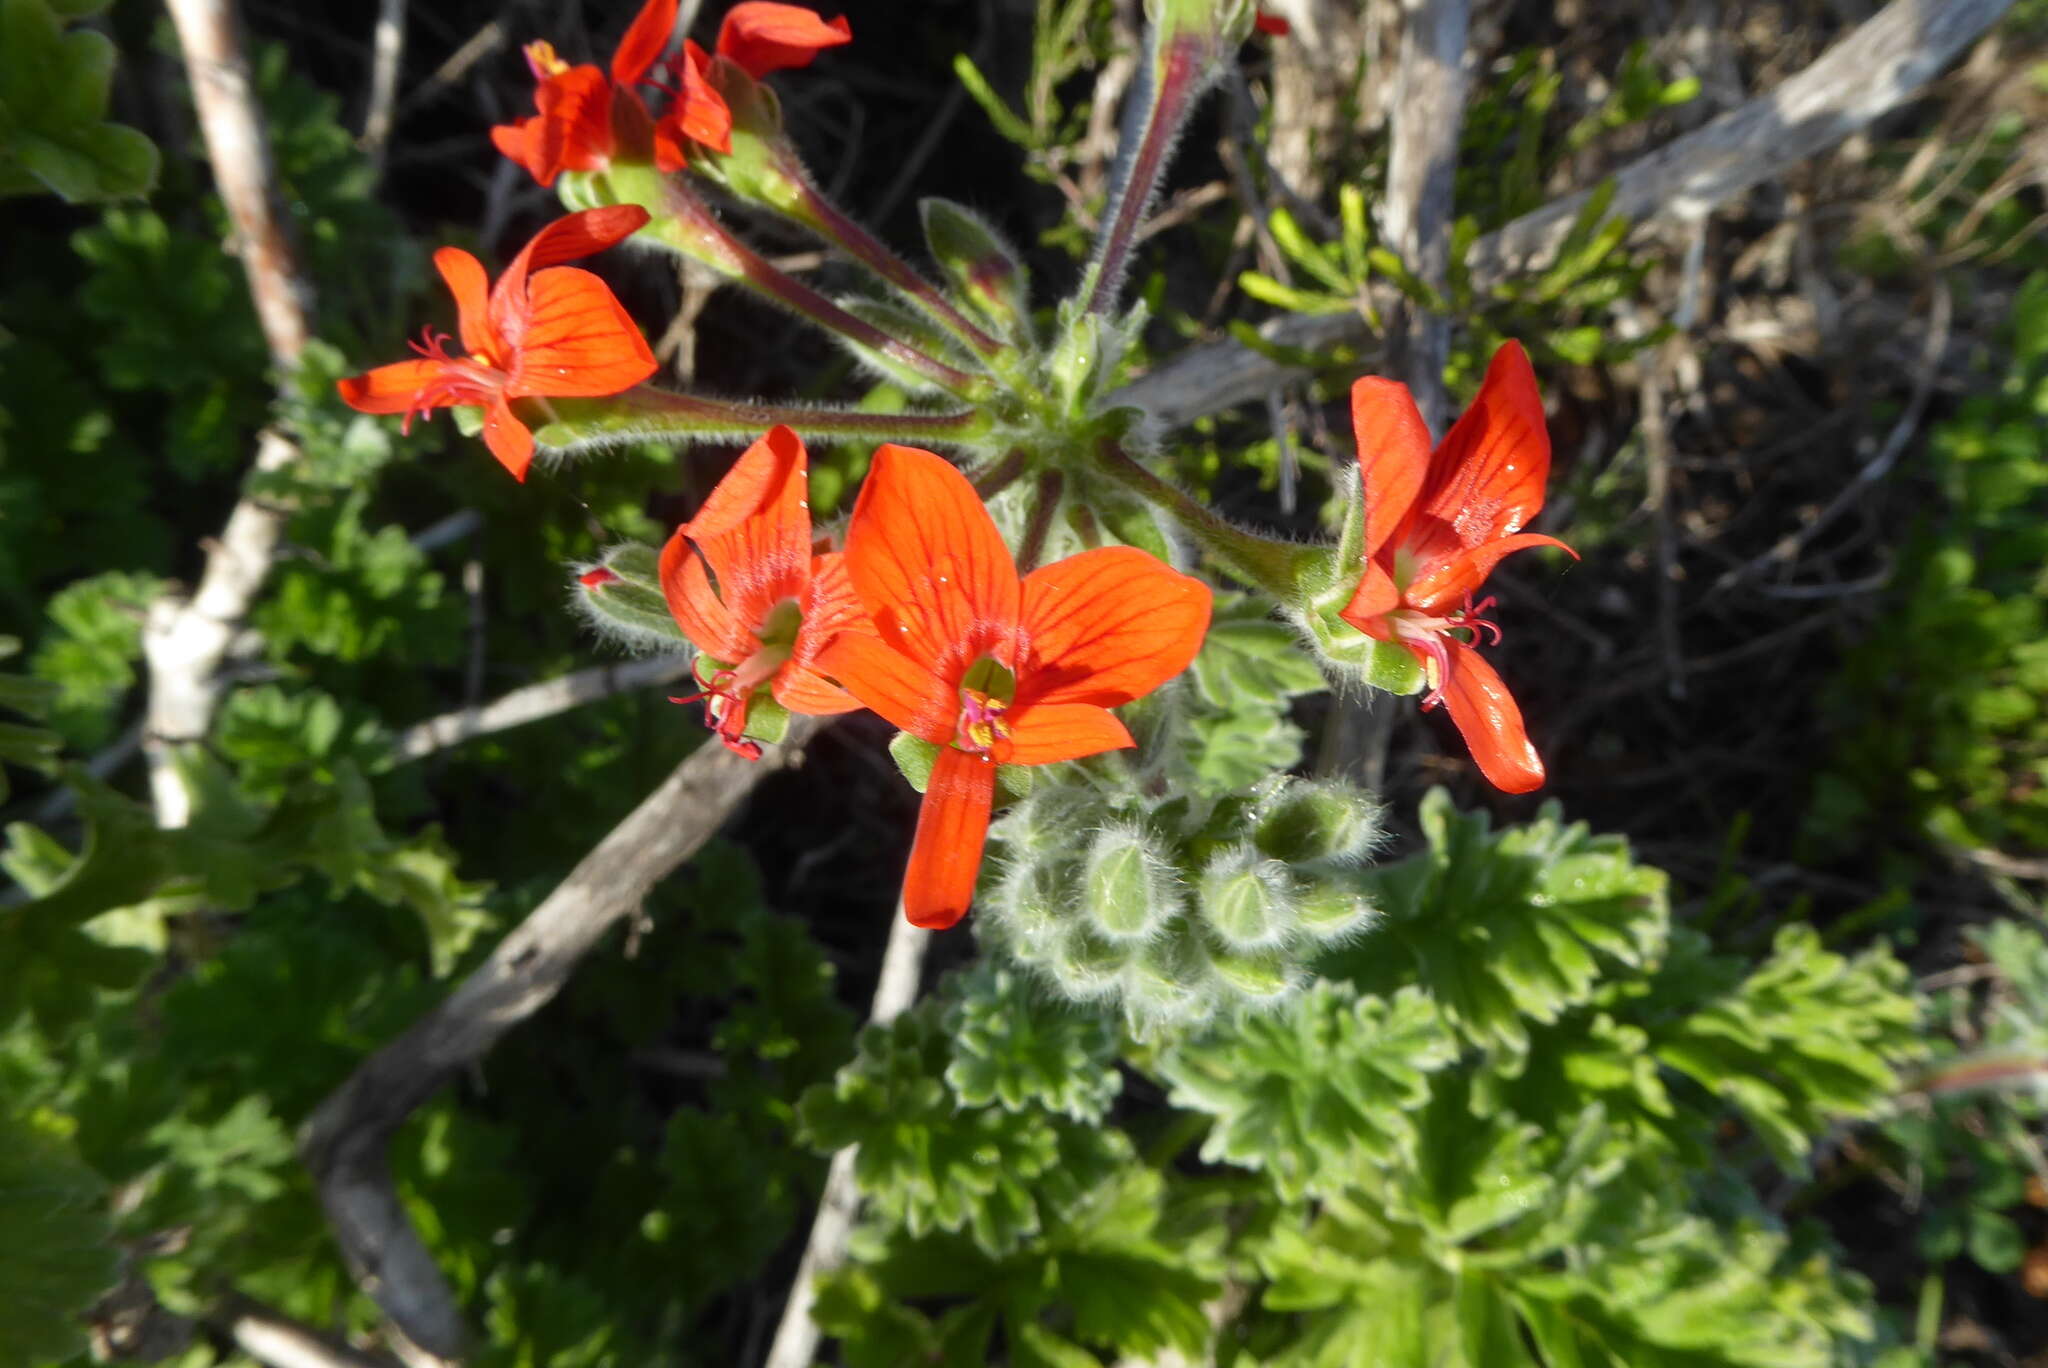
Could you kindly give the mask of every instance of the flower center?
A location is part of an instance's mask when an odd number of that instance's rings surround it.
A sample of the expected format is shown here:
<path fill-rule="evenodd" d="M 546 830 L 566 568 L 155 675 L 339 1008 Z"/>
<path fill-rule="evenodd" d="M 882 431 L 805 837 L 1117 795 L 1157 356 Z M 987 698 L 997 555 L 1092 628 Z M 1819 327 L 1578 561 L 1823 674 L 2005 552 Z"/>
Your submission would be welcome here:
<path fill-rule="evenodd" d="M 1011 727 L 1004 717 L 1015 696 L 1015 675 L 991 657 L 983 656 L 964 674 L 960 687 L 960 710 L 957 718 L 954 746 L 973 754 L 987 755 L 997 742 L 1010 736 Z"/>
<path fill-rule="evenodd" d="M 1475 604 L 1468 592 L 1462 607 L 1448 614 L 1438 616 L 1411 609 L 1398 610 L 1389 614 L 1387 619 L 1397 638 L 1422 657 L 1429 691 L 1419 705 L 1426 711 L 1443 702 L 1443 692 L 1452 674 L 1452 660 L 1445 637 L 1446 633 L 1462 629 L 1473 633 L 1471 645 L 1498 644 L 1502 636 L 1499 626 L 1483 616 L 1497 602 L 1491 595 Z"/>
<path fill-rule="evenodd" d="M 536 41 L 526 45 L 523 50 L 531 71 L 536 81 L 544 81 L 551 77 L 561 75 L 570 69 L 569 64 L 558 56 L 550 42 Z"/>
<path fill-rule="evenodd" d="M 422 329 L 420 340 L 407 343 L 413 352 L 441 369 L 414 394 L 411 406 L 404 415 L 400 429 L 408 435 L 414 417 L 431 415 L 434 408 L 461 405 L 487 405 L 494 390 L 502 387 L 505 378 L 499 371 L 475 358 L 452 355 L 447 349 L 452 337 L 429 326 Z"/>

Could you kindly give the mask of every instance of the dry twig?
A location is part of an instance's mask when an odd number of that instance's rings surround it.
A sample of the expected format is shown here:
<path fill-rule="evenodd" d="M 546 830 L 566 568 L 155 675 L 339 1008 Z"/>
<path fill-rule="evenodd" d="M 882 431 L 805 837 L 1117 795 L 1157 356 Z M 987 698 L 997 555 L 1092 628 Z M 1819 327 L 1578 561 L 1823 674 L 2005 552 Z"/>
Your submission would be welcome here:
<path fill-rule="evenodd" d="M 310 333 L 306 304 L 310 296 L 277 201 L 273 168 L 240 39 L 239 20 L 231 0 L 169 0 L 216 183 L 234 228 L 234 248 L 240 256 L 273 365 L 282 374 L 294 369 Z M 245 493 L 209 550 L 199 587 L 188 601 L 169 595 L 151 605 L 143 636 L 150 691 L 143 736 L 158 820 L 167 827 L 183 826 L 190 818 L 191 798 L 171 758 L 175 744 L 204 737 L 220 697 L 219 669 L 239 626 L 268 573 L 288 514 Z M 260 436 L 253 473 L 260 476 L 285 470 L 298 459 L 298 448 L 276 431 Z"/>
<path fill-rule="evenodd" d="M 1610 211 L 1642 224 L 1704 218 L 1739 193 L 1834 145 L 1906 101 L 2009 8 L 2011 0 L 1895 0 L 1804 69 L 1775 88 L 1620 169 Z M 1262 397 L 1271 387 L 1309 372 L 1234 341 L 1192 350 L 1121 390 L 1113 401 L 1143 407 L 1167 428 Z M 1589 192 L 1581 192 L 1552 202 L 1479 239 L 1467 261 L 1475 289 L 1482 291 L 1548 264 Z M 1315 352 L 1367 339 L 1364 321 L 1348 314 L 1278 320 L 1259 329 L 1277 347 Z"/>
<path fill-rule="evenodd" d="M 454 710 L 411 727 L 400 734 L 391 747 L 392 758 L 402 762 L 416 760 L 434 752 L 482 736 L 549 717 L 573 707 L 631 689 L 667 682 L 687 674 L 690 662 L 687 656 L 669 655 L 592 667 L 515 690 L 486 704 Z"/>
<path fill-rule="evenodd" d="M 858 1203 L 854 1169 L 857 1147 L 849 1146 L 833 1154 L 819 1205 L 764 1368 L 807 1368 L 815 1359 L 820 1333 L 811 1316 L 817 1277 L 839 1266 L 845 1258 Z M 884 1024 L 908 1008 L 915 999 L 931 932 L 913 926 L 899 909 L 893 921 L 871 1007 L 869 1024 Z"/>

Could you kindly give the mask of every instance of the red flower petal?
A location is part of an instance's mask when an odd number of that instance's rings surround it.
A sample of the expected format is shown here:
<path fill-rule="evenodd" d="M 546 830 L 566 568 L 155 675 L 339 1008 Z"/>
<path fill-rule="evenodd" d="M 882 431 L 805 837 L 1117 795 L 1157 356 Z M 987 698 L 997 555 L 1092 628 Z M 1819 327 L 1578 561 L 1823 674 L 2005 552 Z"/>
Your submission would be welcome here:
<path fill-rule="evenodd" d="M 516 350 L 507 385 L 509 395 L 577 397 L 617 394 L 643 381 L 658 367 L 636 325 L 599 277 L 575 267 L 554 267 L 535 274 L 530 281 L 522 327 L 506 331 Z"/>
<path fill-rule="evenodd" d="M 1577 553 L 1558 539 L 1542 534 L 1524 533 L 1492 540 L 1431 563 L 1408 586 L 1405 596 L 1410 606 L 1427 613 L 1443 612 L 1457 606 L 1468 595 L 1477 590 L 1500 560 L 1515 552 L 1539 546 L 1552 546 L 1565 550 L 1577 559 Z"/>
<path fill-rule="evenodd" d="M 683 634 L 705 655 L 733 665 L 752 654 L 758 644 L 757 639 L 739 625 L 714 592 L 701 558 L 695 553 L 684 530 L 679 528 L 665 545 L 659 561 L 658 577 L 668 606 Z"/>
<path fill-rule="evenodd" d="M 505 396 L 501 393 L 493 396 L 485 411 L 485 419 L 482 434 L 484 441 L 493 454 L 517 480 L 524 482 L 535 448 L 532 433 L 511 410 Z"/>
<path fill-rule="evenodd" d="M 1536 790 L 1545 780 L 1544 766 L 1527 737 L 1521 712 L 1510 692 L 1489 663 L 1471 646 L 1446 637 L 1451 666 L 1443 691 L 1448 711 L 1484 776 L 1496 787 L 1511 794 Z"/>
<path fill-rule="evenodd" d="M 818 672 L 818 660 L 823 648 L 848 631 L 872 636 L 872 629 L 854 591 L 841 553 L 815 554 L 801 602 L 803 617 L 791 659 L 776 676 L 775 696 L 793 711 L 821 714 L 849 711 L 862 706 L 856 699 Z"/>
<path fill-rule="evenodd" d="M 1288 20 L 1283 17 L 1269 14 L 1262 10 L 1255 12 L 1254 25 L 1259 31 L 1272 36 L 1283 37 L 1291 34 L 1291 26 Z"/>
<path fill-rule="evenodd" d="M 679 95 L 657 126 L 656 141 L 657 167 L 668 172 L 687 169 L 689 145 L 694 143 L 724 154 L 731 151 L 732 114 L 722 94 L 708 82 L 704 73 L 710 59 L 694 42 L 685 40 L 685 60 L 679 64 Z"/>
<path fill-rule="evenodd" d="M 542 228 L 511 262 L 490 292 L 491 324 L 509 340 L 518 337 L 525 312 L 529 274 L 558 264 L 591 255 L 624 241 L 650 220 L 649 211 L 638 205 L 612 205 L 565 215 Z"/>
<path fill-rule="evenodd" d="M 1495 353 L 1480 391 L 1435 453 L 1417 512 L 1451 526 L 1462 545 L 1475 546 L 1521 530 L 1542 507 L 1550 462 L 1550 446 L 1543 407 L 1531 366 L 1518 342 L 1508 341 Z"/>
<path fill-rule="evenodd" d="M 678 12 L 678 0 L 648 0 L 621 39 L 611 62 L 612 79 L 621 85 L 629 86 L 639 83 L 665 49 L 673 32 Z"/>
<path fill-rule="evenodd" d="M 402 414 L 421 407 L 419 400 L 426 391 L 441 382 L 448 368 L 444 363 L 427 359 L 415 359 L 380 366 L 366 373 L 337 380 L 337 390 L 344 402 L 358 411 L 373 414 Z"/>
<path fill-rule="evenodd" d="M 537 115 L 510 124 L 493 126 L 489 131 L 493 144 L 504 156 L 527 169 L 542 186 L 551 185 L 560 168 L 551 165 L 545 150 L 545 118 Z"/>
<path fill-rule="evenodd" d="M 895 726 L 933 744 L 945 746 L 953 741 L 960 707 L 958 688 L 874 636 L 852 632 L 840 634 L 818 653 L 816 669 L 835 679 L 861 703 Z"/>
<path fill-rule="evenodd" d="M 965 477 L 945 460 L 927 451 L 890 444 L 878 448 L 859 496 L 847 535 L 846 564 L 855 587 L 880 636 L 929 672 L 941 675 L 949 692 L 972 661 L 987 653 L 1012 666 L 1020 593 L 1013 559 L 987 511 Z"/>
<path fill-rule="evenodd" d="M 1134 747 L 1135 742 L 1121 721 L 1103 707 L 1086 704 L 1035 704 L 1014 708 L 1006 717 L 1012 728 L 1007 744 L 999 742 L 994 753 L 1002 763 L 1029 765 L 1056 763 L 1110 750 Z"/>
<path fill-rule="evenodd" d="M 1106 707 L 1124 703 L 1148 693 L 1186 668 L 1200 647 L 1210 619 L 1212 596 L 1207 584 L 1176 572 L 1151 555 L 1132 547 L 1107 547 L 1084 552 L 1033 572 L 1024 580 L 1019 650 L 1018 704 L 1083 703 Z"/>
<path fill-rule="evenodd" d="M 786 426 L 777 426 L 751 445 L 715 487 L 696 516 L 681 529 L 698 547 L 715 575 L 724 603 L 741 622 L 757 632 L 780 601 L 803 598 L 812 563 L 806 448 L 796 434 Z"/>
<path fill-rule="evenodd" d="M 850 26 L 842 16 L 825 22 L 815 12 L 801 7 L 762 0 L 745 0 L 728 11 L 721 25 L 716 47 L 718 54 L 730 58 L 756 79 L 778 70 L 808 66 L 821 49 L 851 42 Z"/>
<path fill-rule="evenodd" d="M 1366 520 L 1362 553 L 1369 558 L 1386 544 L 1412 508 L 1431 466 L 1430 433 L 1406 385 L 1379 377 L 1365 377 L 1353 383 L 1351 400 L 1355 442 L 1364 491 Z"/>
<path fill-rule="evenodd" d="M 940 931 L 956 924 L 971 906 L 987 833 L 997 767 L 985 758 L 948 747 L 938 756 L 928 783 L 905 876 L 902 898 L 907 919 L 915 925 Z"/>
<path fill-rule="evenodd" d="M 483 267 L 474 256 L 460 248 L 446 245 L 435 252 L 433 261 L 457 305 L 459 334 L 465 350 L 485 364 L 502 368 L 508 348 L 495 327 L 488 304 L 487 276 Z"/>

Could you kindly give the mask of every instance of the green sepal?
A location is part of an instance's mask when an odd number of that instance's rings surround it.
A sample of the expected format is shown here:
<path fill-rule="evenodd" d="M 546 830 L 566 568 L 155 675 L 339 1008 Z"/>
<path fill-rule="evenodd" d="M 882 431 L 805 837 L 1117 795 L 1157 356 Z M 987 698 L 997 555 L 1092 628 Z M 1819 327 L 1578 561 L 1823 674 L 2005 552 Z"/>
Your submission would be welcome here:
<path fill-rule="evenodd" d="M 942 748 L 908 732 L 899 732 L 889 744 L 889 752 L 904 777 L 918 793 L 924 793 L 928 786 L 931 772 Z M 1036 777 L 1029 766 L 998 765 L 994 801 L 998 807 L 1022 801 L 1031 791 Z"/>
<path fill-rule="evenodd" d="M 791 713 L 773 697 L 764 686 L 755 691 L 747 713 L 747 723 L 742 734 L 745 738 L 767 744 L 779 743 L 787 735 L 791 720 Z"/>
<path fill-rule="evenodd" d="M 1422 691 L 1426 682 L 1423 667 L 1413 654 L 1395 642 L 1380 641 L 1364 635 L 1330 611 L 1311 610 L 1297 614 L 1297 623 L 1303 628 L 1327 672 L 1338 682 L 1350 681 L 1399 695 L 1412 695 Z"/>

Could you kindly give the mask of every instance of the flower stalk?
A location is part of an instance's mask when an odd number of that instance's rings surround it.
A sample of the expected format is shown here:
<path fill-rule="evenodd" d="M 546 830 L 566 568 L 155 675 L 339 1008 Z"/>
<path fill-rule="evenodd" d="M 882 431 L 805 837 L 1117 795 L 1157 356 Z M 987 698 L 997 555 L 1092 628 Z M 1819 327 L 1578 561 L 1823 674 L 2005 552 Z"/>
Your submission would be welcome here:
<path fill-rule="evenodd" d="M 544 422 L 535 427 L 536 441 L 550 449 L 571 451 L 635 440 L 711 437 L 755 438 L 768 429 L 782 425 L 807 438 L 856 438 L 873 441 L 912 440 L 943 446 L 974 446 L 991 431 L 992 422 L 983 409 L 969 409 L 951 413 L 869 413 L 837 408 L 769 404 L 710 399 L 643 385 L 603 399 L 550 400 Z"/>
<path fill-rule="evenodd" d="M 1300 598 L 1301 573 L 1325 553 L 1316 548 L 1265 537 L 1234 525 L 1173 484 L 1155 474 L 1115 443 L 1104 443 L 1097 467 L 1103 474 L 1172 518 L 1215 562 L 1246 583 L 1287 604 Z"/>

